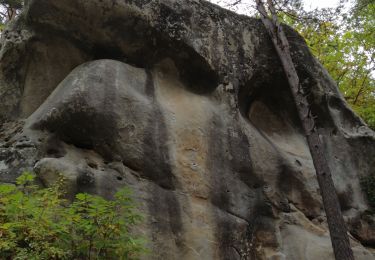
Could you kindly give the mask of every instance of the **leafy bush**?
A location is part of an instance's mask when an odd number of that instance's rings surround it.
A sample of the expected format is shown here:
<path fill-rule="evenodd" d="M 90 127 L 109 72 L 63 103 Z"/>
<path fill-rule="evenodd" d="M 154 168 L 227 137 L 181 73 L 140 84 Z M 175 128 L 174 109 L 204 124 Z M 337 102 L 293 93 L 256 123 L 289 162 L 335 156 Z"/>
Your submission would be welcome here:
<path fill-rule="evenodd" d="M 113 201 L 108 201 L 101 197 L 87 194 L 78 194 L 72 204 L 62 198 L 64 194 L 62 190 L 64 180 L 60 179 L 53 187 L 40 189 L 34 183 L 35 176 L 31 173 L 25 173 L 17 179 L 17 185 L 0 184 L 0 259 L 136 259 L 145 252 L 144 243 L 141 239 L 134 237 L 129 230 L 141 221 L 141 216 L 137 213 L 129 190 L 125 188 L 117 192 Z"/>
<path fill-rule="evenodd" d="M 363 191 L 366 195 L 368 202 L 371 207 L 371 208 L 375 209 L 375 174 L 370 174 L 369 176 L 363 177 L 361 179 L 361 186 Z"/>

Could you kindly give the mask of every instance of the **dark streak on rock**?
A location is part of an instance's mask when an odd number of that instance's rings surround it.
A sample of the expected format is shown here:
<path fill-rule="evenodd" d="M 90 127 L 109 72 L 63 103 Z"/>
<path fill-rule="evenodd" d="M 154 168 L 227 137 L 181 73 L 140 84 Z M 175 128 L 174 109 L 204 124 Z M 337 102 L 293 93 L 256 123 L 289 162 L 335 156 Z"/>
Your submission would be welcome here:
<path fill-rule="evenodd" d="M 229 206 L 229 196 L 227 192 L 221 192 L 227 189 L 225 185 L 226 181 L 224 180 L 226 173 L 231 169 L 228 169 L 229 164 L 227 163 L 227 159 L 222 151 L 226 144 L 224 140 L 216 137 L 223 136 L 221 132 L 224 126 L 219 116 L 214 115 L 212 119 L 213 123 L 210 130 L 208 143 L 209 151 L 208 149 L 207 168 L 210 172 L 211 192 L 211 203 L 221 209 L 228 210 Z M 230 250 L 233 238 L 233 230 L 229 221 L 226 215 L 219 215 L 214 209 L 213 214 L 216 221 L 216 235 L 221 244 L 219 245 L 221 259 L 231 259 L 231 254 L 232 250 Z"/>
<path fill-rule="evenodd" d="M 168 138 L 168 134 L 163 115 L 155 96 L 155 92 L 152 75 L 150 71 L 147 71 L 147 77 L 145 89 L 146 94 L 152 101 L 152 105 L 153 111 L 148 119 L 148 123 L 144 133 L 144 143 L 143 147 L 144 155 L 144 170 L 143 174 L 149 179 L 155 182 L 166 189 L 172 190 L 176 188 L 177 181 L 170 167 L 171 160 L 169 157 L 169 150 L 167 144 Z"/>
<path fill-rule="evenodd" d="M 151 180 L 162 188 L 153 186 L 151 193 L 153 199 L 148 204 L 150 215 L 156 219 L 157 223 L 150 226 L 156 234 L 161 234 L 166 240 L 173 234 L 177 248 L 182 248 L 184 244 L 183 235 L 184 231 L 183 228 L 180 203 L 174 191 L 178 187 L 178 183 L 173 173 L 170 165 L 169 150 L 167 145 L 168 137 L 168 131 L 164 121 L 164 118 L 155 96 L 155 88 L 153 81 L 152 73 L 147 71 L 147 77 L 145 89 L 146 94 L 152 101 L 153 111 L 148 119 L 148 123 L 144 133 L 144 142 L 143 146 L 144 154 L 144 169 L 142 173 L 147 179 Z M 164 240 L 160 237 L 156 238 L 161 241 Z M 161 210 L 161 207 L 165 207 L 165 210 Z M 159 250 L 157 247 L 153 250 Z"/>
<path fill-rule="evenodd" d="M 258 178 L 252 169 L 252 165 L 250 151 L 250 145 L 249 140 L 238 124 L 238 119 L 236 118 L 234 121 L 235 123 L 233 124 L 231 129 L 232 133 L 228 129 L 228 145 L 230 154 L 232 159 L 230 163 L 233 169 L 239 176 L 241 181 L 243 181 L 251 190 L 254 186 L 258 187 L 263 185 L 263 181 Z M 239 115 L 237 113 L 237 118 Z"/>

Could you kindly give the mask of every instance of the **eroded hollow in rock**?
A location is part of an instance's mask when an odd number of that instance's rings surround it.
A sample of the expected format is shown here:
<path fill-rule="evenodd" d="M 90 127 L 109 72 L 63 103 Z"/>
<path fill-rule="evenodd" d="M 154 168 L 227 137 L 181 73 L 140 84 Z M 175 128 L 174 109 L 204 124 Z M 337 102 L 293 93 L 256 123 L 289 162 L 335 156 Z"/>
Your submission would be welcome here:
<path fill-rule="evenodd" d="M 246 118 L 262 133 L 273 143 L 280 149 L 291 155 L 301 157 L 309 157 L 309 153 L 295 106 L 295 104 L 286 80 L 282 75 L 274 75 L 274 77 L 269 77 L 266 81 L 261 75 L 255 75 L 249 83 L 242 87 L 239 93 L 240 110 L 242 115 Z"/>
<path fill-rule="evenodd" d="M 209 63 L 192 47 L 187 44 L 172 37 L 164 32 L 158 30 L 167 25 L 160 24 L 158 28 L 153 27 L 144 20 L 136 17 L 110 17 L 93 28 L 89 21 L 76 21 L 78 26 L 91 28 L 88 35 L 77 35 L 65 32 L 63 28 L 57 28 L 42 19 L 44 9 L 43 4 L 39 7 L 30 9 L 29 21 L 43 37 L 39 37 L 39 44 L 30 44 L 27 48 L 29 53 L 39 53 L 40 46 L 50 46 L 43 57 L 44 68 L 48 73 L 42 73 L 34 68 L 40 67 L 37 59 L 31 60 L 29 65 L 24 72 L 30 80 L 26 80 L 23 95 L 25 100 L 21 100 L 21 115 L 26 117 L 32 114 L 45 100 L 57 86 L 60 81 L 75 67 L 86 62 L 101 59 L 109 59 L 124 62 L 139 68 L 150 69 L 163 60 L 168 58 L 173 60 L 179 72 L 181 79 L 190 91 L 200 94 L 208 94 L 215 90 L 218 85 L 218 76 Z M 101 33 L 102 29 L 107 32 L 105 38 Z M 66 37 L 61 41 L 61 35 Z M 70 52 L 70 56 L 64 55 Z"/>
<path fill-rule="evenodd" d="M 188 0 L 120 0 L 29 0 L 30 8 L 24 13 L 25 23 L 10 30 L 10 34 L 21 37 L 21 41 L 10 41 L 12 51 L 3 57 L 3 73 L 8 85 L 4 90 L 15 90 L 14 94 L 0 95 L 0 115 L 8 116 L 21 104 L 22 115 L 14 113 L 16 119 L 30 116 L 25 127 L 21 126 L 29 140 L 11 135 L 9 126 L 0 141 L 0 179 L 11 182 L 24 168 L 35 170 L 47 186 L 58 173 L 64 173 L 69 180 L 68 191 L 72 196 L 77 192 L 88 192 L 111 198 L 117 188 L 127 185 L 131 187 L 146 219 L 141 229 L 150 240 L 153 259 L 207 259 L 272 258 L 303 259 L 307 255 L 314 259 L 331 259 L 332 254 L 324 222 L 324 213 L 312 163 L 280 62 L 261 21 L 236 15 L 210 5 L 204 1 Z M 334 83 L 309 53 L 301 38 L 289 30 L 288 37 L 293 38 L 291 48 L 302 85 L 312 91 L 311 97 L 319 118 L 329 160 L 335 173 L 338 195 L 346 217 L 357 217 L 357 223 L 348 223 L 358 239 L 369 245 L 374 238 L 372 222 L 360 217 L 366 208 L 358 182 L 360 176 L 367 176 L 373 168 L 373 140 L 354 130 L 362 125 L 354 119 Z M 240 115 L 232 96 L 239 91 Z M 216 91 L 218 74 L 223 85 Z M 18 42 L 26 48 L 19 53 Z M 248 84 L 242 83 L 251 77 Z M 343 135 L 349 129 L 349 135 Z"/>
<path fill-rule="evenodd" d="M 274 177 L 278 179 L 278 190 L 292 203 L 307 216 L 315 217 L 320 214 L 321 209 L 319 201 L 310 194 L 315 193 L 313 186 L 316 185 L 316 180 L 309 150 L 288 84 L 285 78 L 282 74 L 264 77 L 265 74 L 259 73 L 254 76 L 251 81 L 240 89 L 239 94 L 239 106 L 242 116 L 265 137 L 281 156 L 282 169 L 279 173 L 279 175 Z"/>

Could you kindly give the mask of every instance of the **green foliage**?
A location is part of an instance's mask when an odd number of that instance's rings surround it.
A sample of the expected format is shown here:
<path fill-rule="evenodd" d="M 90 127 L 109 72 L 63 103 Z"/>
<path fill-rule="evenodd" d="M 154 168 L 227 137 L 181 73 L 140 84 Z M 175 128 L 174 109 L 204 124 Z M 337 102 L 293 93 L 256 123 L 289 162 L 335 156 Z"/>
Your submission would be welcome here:
<path fill-rule="evenodd" d="M 374 1 L 364 0 L 358 1 L 351 11 L 345 12 L 341 9 L 330 9 L 316 10 L 310 13 L 304 12 L 298 9 L 280 14 L 283 21 L 299 31 L 306 41 L 315 56 L 317 57 L 337 83 L 346 100 L 352 107 L 366 122 L 375 131 L 375 75 L 374 71 L 375 67 L 375 5 Z"/>
<path fill-rule="evenodd" d="M 304 1 L 300 0 L 274 0 L 273 2 L 281 20 L 295 29 L 304 37 L 312 52 L 328 71 L 337 84 L 347 101 L 356 113 L 362 117 L 369 127 L 375 130 L 375 0 L 356 0 L 352 1 L 344 0 L 340 0 L 336 8 L 332 8 L 316 9 L 308 12 L 304 8 Z M 253 0 L 208 0 L 236 11 L 246 12 L 249 15 L 253 15 L 257 16 Z"/>
<path fill-rule="evenodd" d="M 69 204 L 63 197 L 63 180 L 61 179 L 50 188 L 40 189 L 33 184 L 35 176 L 31 173 L 25 173 L 17 179 L 17 185 L 0 184 L 0 259 L 118 259 L 137 259 L 141 254 L 145 253 L 144 242 L 131 234 L 131 229 L 141 221 L 141 216 L 137 213 L 129 190 L 125 188 L 117 192 L 113 201 L 108 201 L 101 197 L 79 193 L 73 203 Z"/>
<path fill-rule="evenodd" d="M 371 174 L 371 175 L 361 178 L 361 185 L 362 189 L 366 195 L 368 202 L 371 207 L 371 208 L 375 209 L 375 174 Z"/>

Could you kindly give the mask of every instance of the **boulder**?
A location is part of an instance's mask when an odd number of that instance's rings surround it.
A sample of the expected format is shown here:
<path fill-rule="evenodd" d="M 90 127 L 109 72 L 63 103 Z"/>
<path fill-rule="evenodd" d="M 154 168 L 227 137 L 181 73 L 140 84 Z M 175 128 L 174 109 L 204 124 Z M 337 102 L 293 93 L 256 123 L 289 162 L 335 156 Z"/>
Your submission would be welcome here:
<path fill-rule="evenodd" d="M 0 54 L 0 114 L 2 125 L 0 132 L 0 182 L 12 182 L 24 170 L 35 170 L 42 184 L 48 186 L 62 174 L 67 180 L 68 197 L 72 198 L 76 192 L 88 192 L 111 198 L 116 190 L 126 184 L 131 187 L 145 220 L 139 230 L 148 240 L 152 259 L 333 259 L 324 211 L 311 157 L 283 71 L 271 41 L 259 20 L 237 15 L 204 1 L 196 0 L 122 1 L 98 0 L 29 0 L 24 12 L 3 33 Z M 361 178 L 372 174 L 375 167 L 375 135 L 348 106 L 327 72 L 311 54 L 303 40 L 296 32 L 286 26 L 286 31 L 291 40 L 293 58 L 303 86 L 310 91 L 314 114 L 318 117 L 319 130 L 351 237 L 351 243 L 357 259 L 375 259 L 366 246 L 375 247 L 373 218 L 368 216 L 369 205 L 360 185 Z"/>

